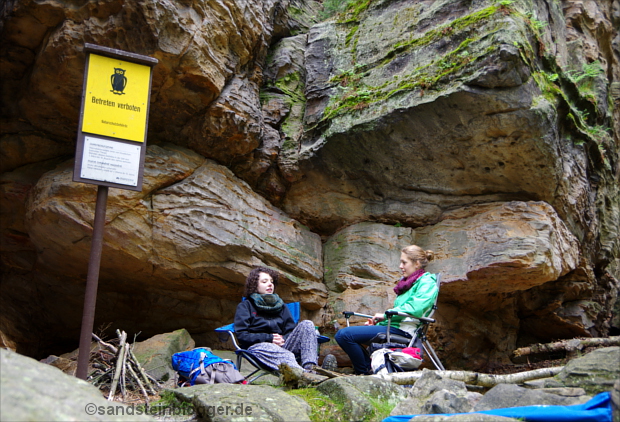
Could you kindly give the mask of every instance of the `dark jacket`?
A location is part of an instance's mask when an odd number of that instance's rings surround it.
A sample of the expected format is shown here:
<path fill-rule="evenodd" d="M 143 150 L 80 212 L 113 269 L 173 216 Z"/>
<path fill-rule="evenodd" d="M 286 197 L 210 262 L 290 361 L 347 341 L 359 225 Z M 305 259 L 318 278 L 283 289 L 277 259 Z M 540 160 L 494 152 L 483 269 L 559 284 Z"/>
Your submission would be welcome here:
<path fill-rule="evenodd" d="M 293 319 L 287 306 L 285 304 L 279 314 L 269 314 L 259 311 L 254 305 L 251 298 L 243 301 L 237 306 L 234 321 L 234 326 L 236 335 L 242 348 L 247 348 L 256 343 L 273 341 L 273 333 L 279 334 L 285 337 L 295 328 L 296 324 Z"/>

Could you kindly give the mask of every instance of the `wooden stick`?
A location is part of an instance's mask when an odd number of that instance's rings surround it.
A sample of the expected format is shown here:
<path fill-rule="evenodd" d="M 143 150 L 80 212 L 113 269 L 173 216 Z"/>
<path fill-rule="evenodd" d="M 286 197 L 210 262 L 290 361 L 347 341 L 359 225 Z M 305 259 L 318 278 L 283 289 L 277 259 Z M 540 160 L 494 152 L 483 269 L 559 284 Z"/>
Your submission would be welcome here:
<path fill-rule="evenodd" d="M 123 346 L 122 360 L 121 371 L 121 393 L 122 391 L 123 400 L 125 400 L 126 392 L 126 371 L 128 350 L 128 343 L 125 343 Z M 126 336 L 125 332 L 122 333 Z"/>
<path fill-rule="evenodd" d="M 318 374 L 326 376 L 330 378 L 342 377 L 347 375 L 325 369 L 318 366 L 317 365 L 314 369 L 314 371 Z"/>
<path fill-rule="evenodd" d="M 149 397 L 147 392 L 145 388 L 140 380 L 138 376 L 131 366 L 132 365 L 127 365 L 128 369 L 130 373 L 137 382 L 145 398 L 147 403 L 149 402 Z"/>
<path fill-rule="evenodd" d="M 97 382 L 103 377 L 113 370 L 112 366 L 111 368 L 108 368 L 107 370 L 96 377 L 93 377 L 90 381 L 93 385 L 97 386 Z"/>
<path fill-rule="evenodd" d="M 139 363 L 133 352 L 132 348 L 130 348 L 129 351 L 131 357 L 139 373 L 143 378 L 147 387 L 148 387 L 152 394 L 156 394 L 156 391 L 153 386 L 149 379 L 150 377 L 146 374 L 144 370 Z M 159 387 L 160 387 L 158 383 L 155 384 Z"/>
<path fill-rule="evenodd" d="M 123 362 L 124 346 L 126 339 L 126 333 L 123 332 L 120 337 L 119 350 L 119 355 L 117 355 L 117 360 L 113 379 L 108 398 L 108 402 L 113 400 L 121 373 L 121 367 Z"/>
<path fill-rule="evenodd" d="M 103 341 L 103 340 L 93 333 L 91 333 L 93 338 L 98 342 L 109 349 L 111 351 L 115 354 L 118 352 L 117 348 L 114 346 L 110 344 Z"/>
<path fill-rule="evenodd" d="M 581 350 L 586 347 L 595 346 L 607 346 L 620 345 L 620 335 L 607 338 L 588 338 L 564 340 L 552 343 L 542 344 L 537 344 L 517 349 L 513 352 L 515 357 L 516 357 L 539 353 L 545 353 L 559 351 L 573 352 L 577 350 Z"/>
<path fill-rule="evenodd" d="M 485 374 L 467 371 L 435 371 L 442 377 L 464 382 L 468 384 L 488 387 L 492 387 L 499 384 L 519 384 L 530 380 L 555 376 L 564 368 L 562 367 L 551 367 L 512 374 L 500 375 Z M 401 385 L 409 385 L 413 384 L 421 377 L 425 370 L 423 371 L 403 372 L 378 375 L 372 375 L 372 376 Z"/>
<path fill-rule="evenodd" d="M 147 373 L 145 373 L 151 384 L 152 385 L 154 385 L 158 388 L 156 389 L 161 389 L 162 387 L 160 383 L 152 376 Z M 155 391 L 154 389 L 153 391 Z"/>

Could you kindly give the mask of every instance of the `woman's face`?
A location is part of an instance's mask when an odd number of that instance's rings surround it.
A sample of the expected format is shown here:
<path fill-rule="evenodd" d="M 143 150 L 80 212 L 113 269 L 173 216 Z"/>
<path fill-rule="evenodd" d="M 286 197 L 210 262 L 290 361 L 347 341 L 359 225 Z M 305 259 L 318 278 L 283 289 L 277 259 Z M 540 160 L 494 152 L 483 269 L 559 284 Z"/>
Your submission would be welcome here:
<path fill-rule="evenodd" d="M 421 264 L 417 261 L 411 261 L 409 257 L 405 253 L 401 253 L 400 262 L 399 267 L 402 273 L 403 277 L 408 277 L 416 271 L 421 268 Z"/>
<path fill-rule="evenodd" d="M 260 272 L 257 287 L 257 293 L 262 294 L 272 294 L 274 291 L 274 286 L 272 277 L 268 273 Z"/>

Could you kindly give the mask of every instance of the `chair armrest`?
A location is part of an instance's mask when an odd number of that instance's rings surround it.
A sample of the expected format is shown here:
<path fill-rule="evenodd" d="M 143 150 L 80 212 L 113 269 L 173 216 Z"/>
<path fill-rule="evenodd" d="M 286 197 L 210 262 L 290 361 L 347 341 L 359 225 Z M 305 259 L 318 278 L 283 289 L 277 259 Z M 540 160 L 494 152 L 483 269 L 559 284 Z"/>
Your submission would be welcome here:
<path fill-rule="evenodd" d="M 411 318 L 422 322 L 428 323 L 432 323 L 436 322 L 436 320 L 432 318 L 420 317 L 414 317 L 409 314 L 403 312 L 393 311 L 389 310 L 385 312 L 385 315 L 389 318 L 390 318 L 395 315 Z"/>
<path fill-rule="evenodd" d="M 216 332 L 227 332 L 231 331 L 234 332 L 234 323 L 232 323 L 215 329 Z"/>
<path fill-rule="evenodd" d="M 234 322 L 225 326 L 214 329 L 218 334 L 220 341 L 225 342 L 229 337 L 232 341 L 236 349 L 241 349 L 241 348 L 236 339 L 234 327 Z"/>
<path fill-rule="evenodd" d="M 362 314 L 360 313 L 344 311 L 343 314 L 347 320 L 349 318 L 352 316 L 356 316 L 366 318 L 373 318 L 373 315 Z"/>
<path fill-rule="evenodd" d="M 364 314 L 353 312 L 347 311 L 343 311 L 345 312 L 342 312 L 346 320 L 347 326 L 348 328 L 349 324 L 349 320 L 351 316 L 357 316 L 365 318 L 373 318 L 373 316 L 371 315 Z"/>

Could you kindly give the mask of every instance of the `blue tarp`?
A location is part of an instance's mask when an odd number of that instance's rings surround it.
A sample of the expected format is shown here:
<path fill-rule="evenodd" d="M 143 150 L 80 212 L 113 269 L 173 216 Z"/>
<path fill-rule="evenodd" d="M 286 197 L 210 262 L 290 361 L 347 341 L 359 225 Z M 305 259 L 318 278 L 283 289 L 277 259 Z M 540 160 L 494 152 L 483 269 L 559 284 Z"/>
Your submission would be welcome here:
<path fill-rule="evenodd" d="M 475 412 L 476 413 L 501 416 L 515 418 L 528 422 L 612 422 L 612 411 L 610 395 L 608 391 L 597 395 L 586 403 L 582 404 L 566 406 L 556 406 L 546 405 L 506 408 Z M 386 418 L 381 422 L 408 422 L 412 417 L 420 415 L 399 415 Z M 445 414 L 442 416 L 453 416 L 457 414 Z"/>

